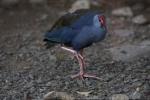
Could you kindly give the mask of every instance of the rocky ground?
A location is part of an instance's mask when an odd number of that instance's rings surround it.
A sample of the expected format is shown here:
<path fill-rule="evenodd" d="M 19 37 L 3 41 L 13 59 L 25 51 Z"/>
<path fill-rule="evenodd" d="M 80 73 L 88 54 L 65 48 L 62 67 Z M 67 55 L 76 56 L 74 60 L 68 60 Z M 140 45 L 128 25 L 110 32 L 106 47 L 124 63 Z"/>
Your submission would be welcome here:
<path fill-rule="evenodd" d="M 53 8 L 48 6 L 43 7 L 39 6 L 28 6 L 14 7 L 13 9 L 7 8 L 0 8 L 0 76 L 0 100 L 43 100 L 44 95 L 52 91 L 59 92 L 64 92 L 73 97 L 73 98 L 98 99 L 106 99 L 118 97 L 123 98 L 142 99 L 149 100 L 150 96 L 150 31 L 149 16 L 146 12 L 150 11 L 150 8 L 145 8 L 141 5 L 136 4 L 135 6 L 131 7 L 125 7 L 111 11 L 106 11 L 107 20 L 108 28 L 108 34 L 105 40 L 90 47 L 85 49 L 85 53 L 87 65 L 87 72 L 95 73 L 103 80 L 86 79 L 83 81 L 79 79 L 71 79 L 70 75 L 78 72 L 79 66 L 77 62 L 71 59 L 70 54 L 63 51 L 57 46 L 49 50 L 45 49 L 42 39 L 45 31 L 48 30 L 58 17 L 62 15 L 66 10 L 61 9 L 57 8 Z M 120 10 L 125 10 L 120 13 L 119 9 Z M 142 12 L 138 12 L 140 8 Z"/>

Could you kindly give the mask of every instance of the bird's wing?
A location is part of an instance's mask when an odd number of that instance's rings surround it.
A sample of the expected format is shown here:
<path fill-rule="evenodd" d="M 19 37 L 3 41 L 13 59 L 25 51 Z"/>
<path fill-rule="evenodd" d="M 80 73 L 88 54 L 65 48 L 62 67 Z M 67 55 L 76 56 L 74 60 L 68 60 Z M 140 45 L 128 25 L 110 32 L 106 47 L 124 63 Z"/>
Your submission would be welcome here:
<path fill-rule="evenodd" d="M 81 19 L 79 18 L 89 12 L 93 12 L 93 11 L 86 9 L 80 9 L 82 10 L 78 10 L 72 13 L 68 13 L 60 17 L 51 28 L 49 31 L 50 32 L 54 30 L 56 30 L 63 27 L 67 26 L 71 26 L 72 24 L 74 26 L 73 27 L 77 25 L 74 25 L 73 24 L 77 22 L 77 21 L 77 20 Z M 83 23 L 80 21 L 78 21 L 79 23 Z M 84 24 L 86 24 L 85 21 Z"/>
<path fill-rule="evenodd" d="M 97 28 L 93 27 L 87 26 L 83 28 L 75 37 L 74 39 L 73 37 L 72 46 L 76 51 L 80 51 L 80 50 L 93 44 L 94 43 L 98 42 L 104 39 L 106 34 L 106 30 L 101 29 L 96 27 Z"/>
<path fill-rule="evenodd" d="M 68 13 L 64 15 L 59 18 L 54 24 L 49 31 L 50 32 L 54 30 L 56 30 L 63 27 L 70 25 L 72 21 L 74 21 L 76 16 L 71 14 L 72 13 Z"/>
<path fill-rule="evenodd" d="M 72 40 L 77 34 L 78 32 L 79 34 L 78 30 L 73 30 L 72 28 L 66 27 L 62 27 L 64 28 L 61 28 L 57 30 L 51 31 L 53 32 L 48 32 L 45 34 L 44 41 L 55 43 L 68 44 L 70 44 Z"/>
<path fill-rule="evenodd" d="M 94 39 L 96 38 L 94 34 L 93 35 L 92 31 L 90 27 L 84 27 L 77 36 L 73 39 L 72 44 L 73 48 L 77 51 L 79 51 L 84 48 L 91 45 L 93 42 L 94 44 Z"/>

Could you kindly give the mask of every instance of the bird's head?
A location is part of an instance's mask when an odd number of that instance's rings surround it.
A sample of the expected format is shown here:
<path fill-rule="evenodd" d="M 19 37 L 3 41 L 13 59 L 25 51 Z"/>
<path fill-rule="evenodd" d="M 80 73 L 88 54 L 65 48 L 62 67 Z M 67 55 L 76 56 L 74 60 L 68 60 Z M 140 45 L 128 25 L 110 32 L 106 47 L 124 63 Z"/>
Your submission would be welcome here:
<path fill-rule="evenodd" d="M 99 27 L 106 28 L 105 16 L 103 15 L 95 15 L 93 21 L 93 23 L 95 27 Z"/>

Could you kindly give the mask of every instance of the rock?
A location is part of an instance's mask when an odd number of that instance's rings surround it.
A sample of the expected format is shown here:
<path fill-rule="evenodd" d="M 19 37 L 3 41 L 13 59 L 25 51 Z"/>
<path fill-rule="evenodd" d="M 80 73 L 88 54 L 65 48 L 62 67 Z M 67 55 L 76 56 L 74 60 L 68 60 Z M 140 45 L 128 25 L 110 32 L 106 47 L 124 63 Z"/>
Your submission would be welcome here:
<path fill-rule="evenodd" d="M 111 100 L 129 100 L 129 97 L 127 95 L 123 94 L 114 94 L 111 98 Z"/>
<path fill-rule="evenodd" d="M 125 7 L 117 9 L 116 9 L 112 11 L 112 14 L 116 16 L 122 16 L 129 17 L 133 16 L 133 13 L 130 7 Z"/>
<path fill-rule="evenodd" d="M 47 0 L 30 0 L 28 1 L 32 4 L 39 4 L 45 2 Z"/>
<path fill-rule="evenodd" d="M 115 35 L 119 36 L 120 37 L 127 37 L 132 36 L 136 33 L 132 30 L 124 29 L 118 29 L 114 30 Z"/>
<path fill-rule="evenodd" d="M 101 3 L 97 0 L 91 0 L 91 5 L 94 6 L 101 6 L 99 4 Z"/>
<path fill-rule="evenodd" d="M 144 15 L 139 15 L 135 16 L 132 20 L 133 23 L 141 25 L 147 23 L 147 20 Z"/>
<path fill-rule="evenodd" d="M 81 92 L 77 91 L 78 94 L 88 97 L 86 96 L 89 96 L 90 93 L 92 93 L 92 91 L 85 92 Z"/>
<path fill-rule="evenodd" d="M 110 48 L 109 50 L 111 53 L 113 60 L 126 62 L 130 62 L 134 60 L 139 57 L 146 55 L 146 56 L 150 55 L 150 47 L 149 43 L 150 45 L 150 41 L 143 41 L 142 43 L 131 45 L 132 44 L 128 44 L 117 47 Z"/>
<path fill-rule="evenodd" d="M 19 0 L 1 0 L 1 4 L 5 6 L 15 5 L 15 4 L 19 3 Z"/>
<path fill-rule="evenodd" d="M 73 97 L 69 95 L 64 92 L 58 92 L 52 91 L 48 93 L 44 96 L 44 100 L 74 100 L 74 98 Z"/>
<path fill-rule="evenodd" d="M 73 12 L 79 9 L 89 9 L 90 7 L 90 1 L 88 0 L 77 0 L 77 1 L 73 3 L 71 9 L 70 7 L 69 12 Z"/>

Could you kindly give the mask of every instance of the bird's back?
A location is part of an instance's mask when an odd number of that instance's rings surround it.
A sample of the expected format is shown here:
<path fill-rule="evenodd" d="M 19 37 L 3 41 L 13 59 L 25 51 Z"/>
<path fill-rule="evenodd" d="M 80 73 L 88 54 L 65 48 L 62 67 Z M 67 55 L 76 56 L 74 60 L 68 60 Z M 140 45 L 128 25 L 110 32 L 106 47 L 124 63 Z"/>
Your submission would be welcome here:
<path fill-rule="evenodd" d="M 85 26 L 85 25 L 87 26 L 92 24 L 92 20 L 94 15 L 99 13 L 101 12 L 85 9 L 80 9 L 82 10 L 78 10 L 73 13 L 68 13 L 60 17 L 54 24 L 49 31 L 49 32 L 60 29 L 61 28 L 66 27 L 77 28 L 81 28 Z"/>
<path fill-rule="evenodd" d="M 77 10 L 76 12 L 72 13 L 68 13 L 63 16 L 59 18 L 49 31 L 47 31 L 45 35 L 45 39 L 43 40 L 47 40 L 55 42 L 62 42 L 61 37 L 63 38 L 65 37 L 69 37 L 72 38 L 72 36 L 76 36 L 73 34 L 76 34 L 77 36 L 78 32 L 76 33 L 73 32 L 78 31 L 79 31 L 85 26 L 91 25 L 92 23 L 92 19 L 94 18 L 92 18 L 96 12 L 95 11 L 87 10 Z M 69 36 L 71 35 L 71 37 Z"/>
<path fill-rule="evenodd" d="M 77 50 L 78 49 L 80 49 L 92 44 L 93 40 L 99 37 L 95 37 L 93 34 L 92 30 L 90 29 L 93 24 L 93 19 L 96 14 L 100 14 L 98 13 L 100 12 L 88 10 L 77 10 L 77 11 L 73 13 L 69 13 L 63 16 L 57 21 L 56 22 L 49 31 L 45 34 L 45 38 L 44 40 L 49 43 L 51 43 L 49 42 L 65 44 L 72 47 Z M 97 33 L 99 33 L 98 31 Z"/>
<path fill-rule="evenodd" d="M 93 23 L 93 17 L 97 14 L 99 13 L 95 11 L 91 12 L 93 11 L 88 11 L 90 12 L 86 12 L 84 15 L 80 16 L 81 17 L 69 26 L 75 29 L 81 29 L 86 26 L 91 26 Z"/>

